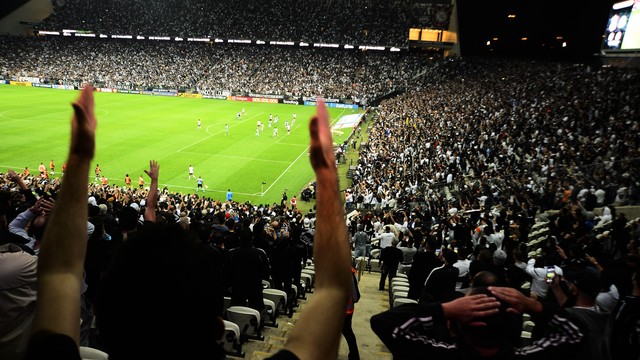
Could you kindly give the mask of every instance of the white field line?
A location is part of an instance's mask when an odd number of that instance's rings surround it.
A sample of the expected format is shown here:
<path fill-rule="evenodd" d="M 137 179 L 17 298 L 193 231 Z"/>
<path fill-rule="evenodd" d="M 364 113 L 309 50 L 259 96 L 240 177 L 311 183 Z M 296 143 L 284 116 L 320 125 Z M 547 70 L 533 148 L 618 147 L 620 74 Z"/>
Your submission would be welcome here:
<path fill-rule="evenodd" d="M 284 174 L 288 172 L 291 167 L 304 155 L 307 154 L 310 147 L 310 145 L 307 145 L 304 150 L 279 176 L 271 184 L 260 196 L 262 196 L 270 190 L 280 179 Z M 341 117 L 345 110 L 344 110 L 330 123 L 330 127 L 331 126 Z"/>

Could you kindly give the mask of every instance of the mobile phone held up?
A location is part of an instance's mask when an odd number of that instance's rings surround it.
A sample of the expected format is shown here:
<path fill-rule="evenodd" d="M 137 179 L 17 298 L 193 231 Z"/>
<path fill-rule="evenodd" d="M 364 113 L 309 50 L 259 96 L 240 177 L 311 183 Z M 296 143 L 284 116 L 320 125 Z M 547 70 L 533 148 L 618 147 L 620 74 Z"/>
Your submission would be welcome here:
<path fill-rule="evenodd" d="M 548 266 L 550 267 L 546 267 L 546 281 L 548 284 L 552 283 L 555 276 L 556 276 L 555 267 L 553 266 Z"/>

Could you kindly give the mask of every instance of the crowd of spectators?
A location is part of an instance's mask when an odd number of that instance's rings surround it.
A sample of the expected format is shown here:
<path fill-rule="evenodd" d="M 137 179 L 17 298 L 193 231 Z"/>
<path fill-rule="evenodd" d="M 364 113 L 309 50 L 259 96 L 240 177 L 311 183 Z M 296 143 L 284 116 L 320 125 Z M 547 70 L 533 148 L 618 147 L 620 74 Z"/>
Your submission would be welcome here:
<path fill-rule="evenodd" d="M 281 1 L 265 0 L 250 2 L 218 1 L 214 2 L 201 0 L 183 1 L 134 1 L 110 0 L 97 3 L 84 0 L 55 1 L 54 13 L 37 26 L 41 29 L 50 30 L 75 29 L 92 31 L 96 33 L 113 34 L 198 37 L 207 36 L 234 39 L 250 39 L 363 44 L 396 46 L 406 44 L 409 23 L 419 14 L 427 15 L 428 11 L 417 11 L 413 4 L 404 1 L 352 0 L 338 3 L 333 1 L 321 0 L 302 2 L 294 0 Z"/>
<path fill-rule="evenodd" d="M 358 100 L 380 96 L 403 86 L 417 74 L 425 62 L 418 55 L 405 53 L 383 54 L 373 51 L 368 52 L 327 49 L 315 49 L 275 47 L 189 43 L 130 41 L 46 37 L 41 38 L 0 37 L 0 73 L 10 78 L 31 77 L 40 79 L 46 83 L 82 84 L 91 83 L 104 87 L 145 90 L 150 89 L 172 89 L 212 94 L 225 92 L 246 94 L 251 93 L 286 95 L 296 98 L 321 96 L 331 98 Z"/>
<path fill-rule="evenodd" d="M 353 184 L 346 189 L 347 202 L 354 207 L 366 209 L 410 209 L 415 204 L 424 204 L 439 222 L 446 222 L 452 208 L 462 212 L 496 207 L 525 209 L 531 214 L 561 207 L 579 198 L 589 211 L 605 205 L 637 205 L 639 200 L 638 183 L 639 148 L 637 103 L 640 92 L 637 72 L 628 69 L 608 68 L 593 68 L 583 65 L 538 63 L 529 61 L 473 60 L 447 60 L 433 67 L 405 94 L 382 102 L 369 123 L 368 141 L 361 147 Z"/>
<path fill-rule="evenodd" d="M 1 46 L 19 51 L 1 53 L 9 76 L 31 76 L 52 79 L 98 80 L 110 85 L 159 84 L 170 87 L 185 85 L 215 89 L 221 80 L 239 83 L 235 89 L 260 92 L 284 92 L 319 95 L 346 95 L 351 97 L 382 94 L 405 82 L 407 93 L 385 100 L 369 112 L 362 126 L 366 126 L 367 140 L 361 145 L 352 183 L 344 189 L 347 210 L 360 210 L 359 215 L 347 218 L 353 235 L 361 228 L 378 247 L 419 248 L 397 262 L 411 267 L 410 276 L 420 276 L 419 265 L 424 253 L 445 245 L 448 269 L 455 273 L 453 251 L 469 255 L 468 274 L 479 273 L 483 263 L 498 275 L 508 265 L 521 264 L 532 279 L 531 296 L 544 297 L 532 283 L 538 267 L 590 260 L 590 267 L 614 268 L 615 261 L 626 261 L 630 253 L 637 260 L 638 221 L 628 222 L 616 207 L 639 204 L 640 139 L 638 135 L 639 72 L 629 69 L 511 60 L 458 59 L 435 62 L 426 68 L 412 56 L 354 55 L 345 61 L 343 52 L 315 50 L 149 43 L 128 47 L 127 43 L 47 39 L 24 42 L 25 49 L 18 48 L 22 39 L 10 39 Z M 314 213 L 305 214 L 284 204 L 259 204 L 214 201 L 196 194 L 176 194 L 162 188 L 158 201 L 159 221 L 182 224 L 216 246 L 235 247 L 241 239 L 233 230 L 241 225 L 252 230 L 255 246 L 273 254 L 279 239 L 290 238 L 293 243 L 309 246 L 313 235 Z M 90 236 L 110 245 L 122 242 L 143 217 L 149 190 L 90 184 L 88 201 L 93 227 Z M 16 240 L 9 224 L 38 203 L 28 194 L 55 200 L 60 180 L 12 175 L 2 179 L 3 241 Z M 530 232 L 536 220 L 550 223 L 543 254 L 528 260 Z M 611 224 L 613 242 L 607 248 L 593 232 L 602 220 Z M 631 288 L 617 281 L 620 296 L 630 295 Z M 353 77 L 372 82 L 353 90 Z M 446 296 L 421 294 L 429 300 L 447 301 Z M 392 233 L 393 240 L 383 246 L 381 233 Z M 426 275 L 416 283 L 425 286 Z"/>

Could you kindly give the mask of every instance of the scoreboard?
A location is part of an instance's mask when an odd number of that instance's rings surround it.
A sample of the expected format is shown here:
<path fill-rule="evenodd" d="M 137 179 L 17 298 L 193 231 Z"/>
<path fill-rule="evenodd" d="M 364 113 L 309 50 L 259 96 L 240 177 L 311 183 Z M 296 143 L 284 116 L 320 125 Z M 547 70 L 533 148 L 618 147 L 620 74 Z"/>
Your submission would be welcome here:
<path fill-rule="evenodd" d="M 609 16 L 603 38 L 601 48 L 603 52 L 636 52 L 640 51 L 640 0 L 629 0 L 613 4 Z"/>

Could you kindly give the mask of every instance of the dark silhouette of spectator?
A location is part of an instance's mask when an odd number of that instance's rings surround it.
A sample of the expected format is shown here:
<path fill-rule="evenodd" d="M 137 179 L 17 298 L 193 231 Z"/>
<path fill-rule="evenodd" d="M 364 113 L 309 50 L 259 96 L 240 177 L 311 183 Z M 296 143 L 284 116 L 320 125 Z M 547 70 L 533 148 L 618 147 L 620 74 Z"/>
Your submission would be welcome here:
<path fill-rule="evenodd" d="M 261 312 L 264 308 L 262 289 L 262 279 L 268 280 L 271 274 L 271 267 L 266 253 L 261 249 L 253 246 L 253 235 L 250 229 L 245 228 L 240 231 L 240 247 L 230 250 L 229 271 L 226 273 L 231 277 L 230 281 L 231 287 L 231 305 L 248 306 Z"/>

